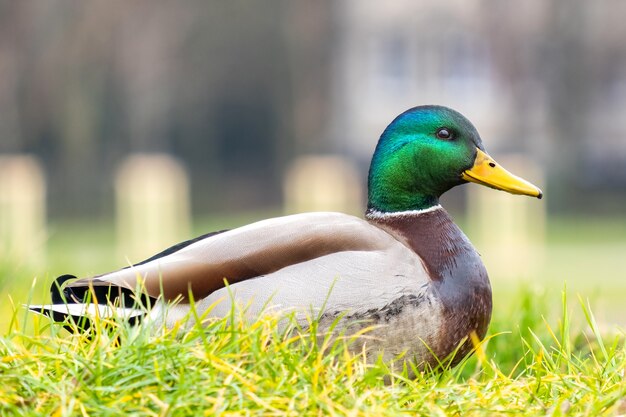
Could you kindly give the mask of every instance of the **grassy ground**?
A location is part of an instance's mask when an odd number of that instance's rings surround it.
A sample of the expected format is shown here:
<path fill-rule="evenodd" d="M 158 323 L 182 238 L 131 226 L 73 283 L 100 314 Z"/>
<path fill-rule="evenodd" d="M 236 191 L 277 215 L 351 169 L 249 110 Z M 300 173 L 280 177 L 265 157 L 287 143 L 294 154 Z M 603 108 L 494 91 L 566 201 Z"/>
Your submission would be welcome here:
<path fill-rule="evenodd" d="M 81 275 L 117 268 L 112 229 L 106 224 L 53 226 L 46 265 L 0 262 L 0 284 L 4 293 L 0 305 L 0 415 L 146 415 L 460 415 L 626 415 L 626 344 L 623 331 L 618 326 L 626 316 L 622 301 L 625 288 L 623 254 L 617 253 L 626 243 L 623 219 L 581 223 L 578 219 L 557 219 L 549 223 L 546 267 L 539 278 L 522 283 L 493 281 L 495 309 L 488 340 L 477 348 L 477 353 L 454 369 L 436 373 L 420 373 L 416 379 L 407 379 L 405 373 L 381 363 L 367 365 L 361 356 L 348 354 L 345 340 L 317 345 L 309 332 L 297 331 L 278 333 L 274 317 L 246 325 L 237 320 L 215 322 L 207 329 L 193 329 L 183 337 L 145 327 L 131 328 L 121 323 L 110 323 L 112 331 L 92 334 L 90 338 L 72 335 L 18 307 L 31 296 L 36 301 L 44 301 L 49 278 L 68 271 Z M 586 300 L 590 298 L 595 312 L 600 307 L 602 320 L 596 320 Z M 207 222 L 199 226 L 199 232 L 216 228 Z M 246 219 L 230 219 L 225 226 L 244 223 Z M 562 291 L 566 280 L 569 302 Z M 39 281 L 30 291 L 33 276 Z"/>
<path fill-rule="evenodd" d="M 194 328 L 183 336 L 144 327 L 134 328 L 110 321 L 110 332 L 98 331 L 88 337 L 73 335 L 42 320 L 35 324 L 34 331 L 23 332 L 17 316 L 10 332 L 0 339 L 0 414 L 33 416 L 106 415 L 171 416 L 184 415 L 273 415 L 277 416 L 328 415 L 349 416 L 442 415 L 620 415 L 626 413 L 626 348 L 623 334 L 603 336 L 588 308 L 580 305 L 576 313 L 586 317 L 586 329 L 572 329 L 568 310 L 564 309 L 559 320 L 553 323 L 545 322 L 541 316 L 546 307 L 542 298 L 531 292 L 522 291 L 510 311 L 495 318 L 488 341 L 477 346 L 477 353 L 453 370 L 419 373 L 416 379 L 407 379 L 405 370 L 395 370 L 382 363 L 366 364 L 362 356 L 348 353 L 349 340 L 326 341 L 318 345 L 310 333 L 297 328 L 278 333 L 275 317 L 244 325 L 240 320 L 220 320 L 205 328 Z"/>

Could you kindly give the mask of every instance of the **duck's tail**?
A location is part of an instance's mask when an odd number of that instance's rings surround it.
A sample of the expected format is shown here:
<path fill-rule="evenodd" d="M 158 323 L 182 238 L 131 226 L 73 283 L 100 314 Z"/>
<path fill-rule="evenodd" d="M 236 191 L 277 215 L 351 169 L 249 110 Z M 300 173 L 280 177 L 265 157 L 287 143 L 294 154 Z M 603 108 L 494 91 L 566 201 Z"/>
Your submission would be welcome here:
<path fill-rule="evenodd" d="M 50 290 L 52 304 L 36 305 L 29 305 L 28 308 L 32 311 L 50 317 L 55 322 L 63 323 L 66 328 L 72 332 L 88 330 L 92 325 L 94 320 L 101 319 L 122 319 L 132 325 L 139 323 L 154 300 L 144 296 L 137 298 L 134 292 L 126 288 L 113 285 L 103 286 L 86 285 L 78 287 L 63 286 L 68 281 L 77 278 L 72 275 L 62 275 L 53 281 Z"/>

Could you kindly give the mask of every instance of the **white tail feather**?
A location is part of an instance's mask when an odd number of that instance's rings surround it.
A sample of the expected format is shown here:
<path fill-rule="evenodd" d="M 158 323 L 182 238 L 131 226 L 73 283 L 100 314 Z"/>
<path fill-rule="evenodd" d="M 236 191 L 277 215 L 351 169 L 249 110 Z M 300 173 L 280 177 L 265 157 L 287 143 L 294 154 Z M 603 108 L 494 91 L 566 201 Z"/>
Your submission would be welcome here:
<path fill-rule="evenodd" d="M 144 311 L 137 309 L 117 307 L 108 305 L 102 305 L 90 303 L 84 304 L 58 304 L 36 305 L 31 305 L 27 306 L 32 312 L 50 316 L 52 312 L 59 313 L 68 316 L 94 318 L 118 318 L 127 319 L 144 315 Z"/>

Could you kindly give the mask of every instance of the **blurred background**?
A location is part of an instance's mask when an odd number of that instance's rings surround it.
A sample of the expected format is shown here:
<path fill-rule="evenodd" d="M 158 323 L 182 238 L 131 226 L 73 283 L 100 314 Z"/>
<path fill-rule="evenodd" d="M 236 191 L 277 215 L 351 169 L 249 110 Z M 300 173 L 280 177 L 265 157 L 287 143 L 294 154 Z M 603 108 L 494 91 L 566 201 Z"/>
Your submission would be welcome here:
<path fill-rule="evenodd" d="M 420 1 L 326 0 L 306 2 L 279 0 L 266 2 L 64 1 L 44 1 L 0 1 L 0 288 L 3 308 L 24 302 L 29 295 L 42 302 L 50 279 L 63 273 L 90 275 L 125 266 L 182 239 L 276 215 L 307 210 L 337 210 L 358 214 L 365 208 L 367 167 L 380 132 L 398 113 L 419 104 L 442 104 L 459 110 L 477 125 L 488 151 L 506 167 L 545 188 L 544 201 L 510 196 L 470 184 L 451 191 L 442 201 L 485 257 L 496 295 L 496 308 L 522 284 L 557 295 L 566 283 L 569 292 L 592 299 L 596 314 L 606 323 L 626 323 L 626 152 L 626 3 L 616 0 L 531 0 L 510 5 L 493 0 Z"/>

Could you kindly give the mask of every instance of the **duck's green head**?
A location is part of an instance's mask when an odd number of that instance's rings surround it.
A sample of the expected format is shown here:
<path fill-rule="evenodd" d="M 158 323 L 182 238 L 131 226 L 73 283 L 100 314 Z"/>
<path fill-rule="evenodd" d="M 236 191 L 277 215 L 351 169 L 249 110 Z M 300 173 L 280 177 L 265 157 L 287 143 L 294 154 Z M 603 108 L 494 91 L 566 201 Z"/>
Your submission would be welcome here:
<path fill-rule="evenodd" d="M 449 108 L 431 105 L 412 108 L 396 117 L 382 134 L 371 162 L 368 181 L 368 211 L 393 212 L 425 209 L 438 204 L 439 197 L 452 187 L 470 181 L 512 193 L 528 195 L 541 198 L 542 194 L 541 190 L 526 181 L 507 172 L 485 153 L 480 136 L 474 126 L 461 114 Z"/>

